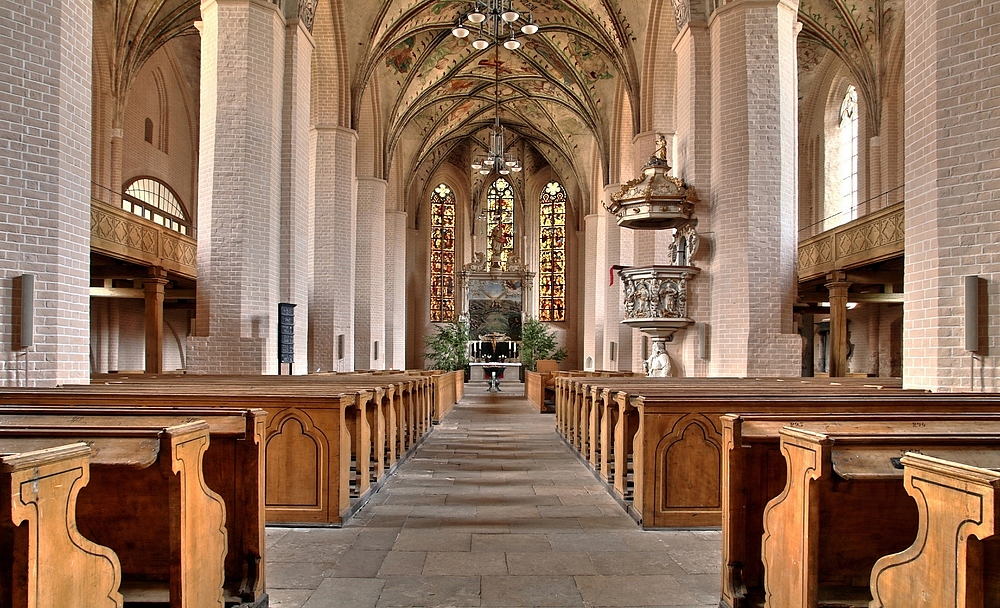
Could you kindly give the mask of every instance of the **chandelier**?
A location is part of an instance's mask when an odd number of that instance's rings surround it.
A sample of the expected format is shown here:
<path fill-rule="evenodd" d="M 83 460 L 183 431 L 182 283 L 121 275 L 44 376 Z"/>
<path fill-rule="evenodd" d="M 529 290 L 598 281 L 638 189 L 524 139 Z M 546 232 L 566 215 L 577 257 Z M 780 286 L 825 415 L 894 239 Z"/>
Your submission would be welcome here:
<path fill-rule="evenodd" d="M 517 31 L 528 36 L 538 31 L 538 25 L 530 14 L 526 18 L 514 8 L 513 0 L 475 0 L 472 10 L 458 18 L 452 32 L 455 37 L 466 38 L 475 33 L 472 44 L 476 50 L 484 50 L 492 44 L 501 44 L 509 50 L 517 50 L 522 44 L 516 37 Z"/>
<path fill-rule="evenodd" d="M 499 112 L 500 108 L 499 95 L 499 62 L 495 56 L 495 120 L 490 132 L 490 145 L 488 153 L 477 155 L 471 166 L 474 171 L 478 171 L 482 175 L 488 175 L 491 171 L 495 171 L 501 175 L 507 175 L 512 172 L 516 173 L 522 170 L 519 159 L 511 153 L 505 153 L 506 143 L 505 130 L 500 121 Z"/>

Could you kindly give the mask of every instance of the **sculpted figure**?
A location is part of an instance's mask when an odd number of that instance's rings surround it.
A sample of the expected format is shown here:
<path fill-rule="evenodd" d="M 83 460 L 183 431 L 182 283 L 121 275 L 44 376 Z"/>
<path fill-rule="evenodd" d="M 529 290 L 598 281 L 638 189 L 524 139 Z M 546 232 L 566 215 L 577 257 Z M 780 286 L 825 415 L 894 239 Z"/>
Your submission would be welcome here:
<path fill-rule="evenodd" d="M 668 377 L 671 373 L 671 363 L 662 342 L 654 341 L 652 353 L 645 363 L 646 372 L 648 377 Z"/>

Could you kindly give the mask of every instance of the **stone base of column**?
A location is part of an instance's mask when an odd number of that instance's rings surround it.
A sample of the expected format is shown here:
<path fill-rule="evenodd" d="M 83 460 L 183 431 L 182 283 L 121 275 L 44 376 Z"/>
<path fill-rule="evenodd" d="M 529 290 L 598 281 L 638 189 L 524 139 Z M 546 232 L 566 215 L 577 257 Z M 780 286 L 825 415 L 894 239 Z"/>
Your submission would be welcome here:
<path fill-rule="evenodd" d="M 200 374 L 225 374 L 264 375 L 277 373 L 277 356 L 276 347 L 270 348 L 266 338 L 218 337 L 189 337 L 187 341 L 187 373 Z M 306 366 L 305 353 L 302 353 L 301 368 Z"/>

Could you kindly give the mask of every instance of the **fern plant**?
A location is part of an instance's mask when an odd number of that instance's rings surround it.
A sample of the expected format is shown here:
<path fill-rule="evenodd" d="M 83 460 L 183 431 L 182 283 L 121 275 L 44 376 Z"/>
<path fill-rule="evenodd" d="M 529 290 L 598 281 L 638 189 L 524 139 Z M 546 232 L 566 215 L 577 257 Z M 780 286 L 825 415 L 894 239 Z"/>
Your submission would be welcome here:
<path fill-rule="evenodd" d="M 567 354 L 564 348 L 557 348 L 555 337 L 544 324 L 535 318 L 529 317 L 524 320 L 521 330 L 521 342 L 519 348 L 521 362 L 524 369 L 536 371 L 536 361 L 542 359 L 553 359 L 557 361 L 561 361 L 566 358 Z"/>
<path fill-rule="evenodd" d="M 448 371 L 463 369 L 469 364 L 468 353 L 469 330 L 469 321 L 460 317 L 437 325 L 436 332 L 428 336 L 425 341 L 427 349 L 426 356 L 431 360 L 433 368 Z"/>

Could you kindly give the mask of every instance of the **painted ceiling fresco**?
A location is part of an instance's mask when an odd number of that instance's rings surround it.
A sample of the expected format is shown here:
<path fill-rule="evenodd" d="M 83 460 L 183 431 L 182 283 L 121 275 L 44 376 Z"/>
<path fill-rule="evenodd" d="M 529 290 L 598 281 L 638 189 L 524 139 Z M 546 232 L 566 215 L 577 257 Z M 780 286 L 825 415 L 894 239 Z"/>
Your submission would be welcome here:
<path fill-rule="evenodd" d="M 799 55 L 800 61 L 805 58 L 806 64 L 800 63 L 800 73 L 806 71 L 816 63 L 821 54 L 818 50 L 810 51 L 809 46 L 818 47 L 833 52 L 845 63 L 858 84 L 859 91 L 869 105 L 873 116 L 880 116 L 883 93 L 880 89 L 880 83 L 884 82 L 887 69 L 886 61 L 890 53 L 889 45 L 903 25 L 903 0 L 857 0 L 849 3 L 835 2 L 828 0 L 801 0 L 799 7 L 799 20 L 804 24 L 800 37 Z M 877 122 L 868 127 L 878 134 Z"/>
<path fill-rule="evenodd" d="M 366 9 L 346 12 L 349 51 L 355 99 L 373 84 L 377 87 L 385 134 L 386 167 L 402 162 L 404 174 L 412 176 L 408 189 L 420 190 L 443 162 L 454 162 L 461 150 L 467 157 L 457 166 L 468 165 L 474 155 L 484 151 L 497 110 L 507 133 L 507 145 L 540 151 L 539 157 L 559 167 L 564 179 L 590 172 L 594 152 L 607 156 L 614 101 L 620 86 L 633 98 L 639 91 L 638 73 L 639 49 L 635 32 L 643 30 L 650 9 L 647 0 L 515 0 L 516 9 L 531 14 L 541 29 L 533 35 L 519 35 L 522 47 L 512 51 L 494 44 L 484 51 L 473 49 L 470 39 L 458 39 L 450 34 L 458 16 L 473 7 L 469 0 L 388 0 L 366 3 Z"/>

